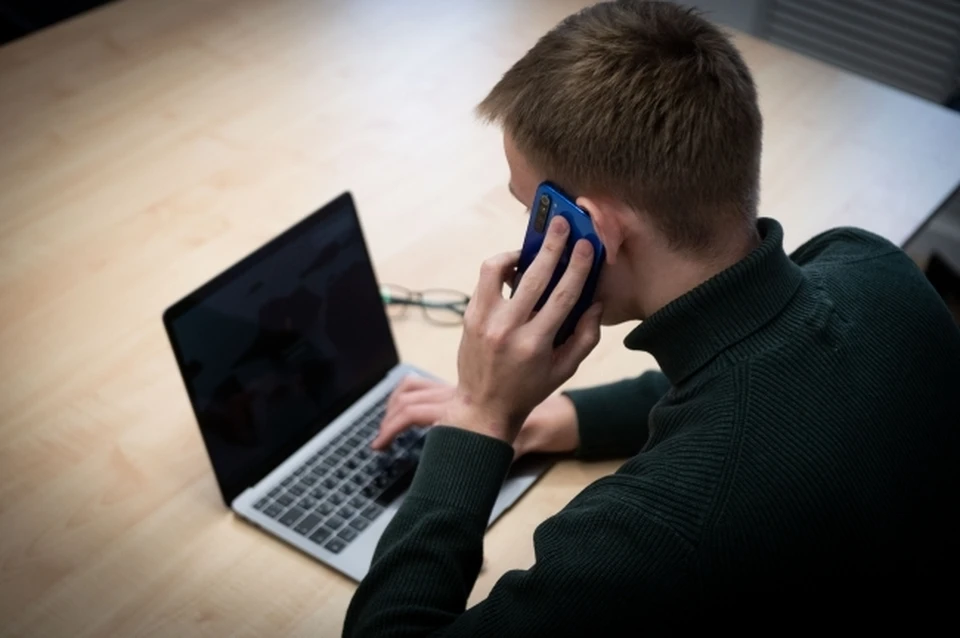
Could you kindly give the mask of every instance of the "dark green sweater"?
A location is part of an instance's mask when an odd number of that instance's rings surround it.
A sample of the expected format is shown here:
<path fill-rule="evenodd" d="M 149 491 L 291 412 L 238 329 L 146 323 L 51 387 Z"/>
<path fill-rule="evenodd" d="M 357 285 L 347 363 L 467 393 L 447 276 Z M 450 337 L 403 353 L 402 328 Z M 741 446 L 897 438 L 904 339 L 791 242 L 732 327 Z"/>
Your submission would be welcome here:
<path fill-rule="evenodd" d="M 816 237 L 789 257 L 783 251 L 781 226 L 764 218 L 758 225 L 763 244 L 748 257 L 657 312 L 626 337 L 627 348 L 651 352 L 663 370 L 603 387 L 569 393 L 579 413 L 582 458 L 633 456 L 614 475 L 597 480 L 535 531 L 536 564 L 529 570 L 505 573 L 486 600 L 464 611 L 480 567 L 485 525 L 512 456 L 511 447 L 500 441 L 445 426 L 431 430 L 410 493 L 380 542 L 369 575 L 358 588 L 346 617 L 346 636 L 480 635 L 498 636 L 634 635 L 684 630 L 701 623 L 780 632 L 804 625 L 826 630 L 843 621 L 858 627 L 906 620 L 915 625 L 956 604 L 958 488 L 958 432 L 960 428 L 960 333 L 940 299 L 905 254 L 887 241 L 858 229 L 837 229 Z"/>

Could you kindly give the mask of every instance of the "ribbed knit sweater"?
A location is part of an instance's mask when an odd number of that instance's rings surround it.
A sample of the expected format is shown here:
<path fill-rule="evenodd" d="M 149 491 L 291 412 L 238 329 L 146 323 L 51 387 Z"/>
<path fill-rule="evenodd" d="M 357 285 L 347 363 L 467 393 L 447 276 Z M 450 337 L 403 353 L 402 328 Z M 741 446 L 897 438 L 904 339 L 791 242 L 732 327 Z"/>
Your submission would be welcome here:
<path fill-rule="evenodd" d="M 761 245 L 744 259 L 656 312 L 625 338 L 627 348 L 651 352 L 661 368 L 622 382 L 568 393 L 577 408 L 582 458 L 630 457 L 617 472 L 590 485 L 534 532 L 536 562 L 530 569 L 505 573 L 487 598 L 467 611 L 464 607 L 481 565 L 483 537 L 491 509 L 512 459 L 512 447 L 501 441 L 444 425 L 429 432 L 421 461 L 406 499 L 380 542 L 370 571 L 353 598 L 343 629 L 346 636 L 589 636 L 676 633 L 701 625 L 780 634 L 795 629 L 862 628 L 908 622 L 914 629 L 957 604 L 958 433 L 960 429 L 960 334 L 944 305 L 913 262 L 893 244 L 862 230 L 843 228 L 819 235 L 788 257 L 782 247 L 782 227 L 772 219 L 759 220 Z"/>

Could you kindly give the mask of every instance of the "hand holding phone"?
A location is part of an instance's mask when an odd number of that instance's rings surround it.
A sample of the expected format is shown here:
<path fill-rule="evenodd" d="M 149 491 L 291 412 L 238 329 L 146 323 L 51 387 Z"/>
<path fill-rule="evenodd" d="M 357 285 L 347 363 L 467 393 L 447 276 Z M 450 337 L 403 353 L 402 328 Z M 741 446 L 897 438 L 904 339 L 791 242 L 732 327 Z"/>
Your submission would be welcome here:
<path fill-rule="evenodd" d="M 542 249 L 526 270 L 510 299 L 503 299 L 503 282 L 515 279 L 520 251 L 498 255 L 484 262 L 477 286 L 466 311 L 457 359 L 458 383 L 438 422 L 500 439 L 512 444 L 530 413 L 570 378 L 599 341 L 602 308 L 596 302 L 574 322 L 571 316 L 594 266 L 595 251 L 591 242 L 582 240 L 567 252 L 571 226 L 564 218 L 555 217 L 543 234 Z M 558 264 L 565 251 L 570 259 L 554 289 L 539 309 L 535 310 L 553 273 L 558 270 Z M 557 347 L 559 329 L 565 324 L 576 326 L 572 334 L 561 347 Z"/>
<path fill-rule="evenodd" d="M 596 232 L 589 214 L 551 182 L 544 182 L 539 186 L 535 196 L 513 284 L 514 291 L 525 273 L 542 247 L 546 231 L 554 217 L 561 216 L 568 222 L 570 229 L 567 243 L 549 283 L 534 308 L 539 311 L 555 288 L 570 261 L 573 248 L 580 239 L 586 239 L 593 245 L 594 251 L 593 263 L 579 299 L 559 330 L 554 340 L 554 347 L 561 345 L 572 335 L 581 316 L 592 304 L 605 256 L 604 246 Z"/>

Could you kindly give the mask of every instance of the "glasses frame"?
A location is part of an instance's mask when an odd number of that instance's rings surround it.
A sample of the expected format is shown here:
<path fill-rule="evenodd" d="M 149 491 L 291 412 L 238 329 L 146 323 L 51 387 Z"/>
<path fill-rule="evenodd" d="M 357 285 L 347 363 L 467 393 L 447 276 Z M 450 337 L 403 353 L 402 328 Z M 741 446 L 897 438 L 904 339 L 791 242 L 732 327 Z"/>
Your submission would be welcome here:
<path fill-rule="evenodd" d="M 462 324 L 466 308 L 470 300 L 470 296 L 462 292 L 451 289 L 444 289 L 440 288 L 417 291 L 393 284 L 380 284 L 380 293 L 383 303 L 388 306 L 399 306 L 403 308 L 402 314 L 392 318 L 401 318 L 405 315 L 406 307 L 415 306 L 420 308 L 425 320 L 431 324 L 443 326 L 457 326 Z M 428 297 L 432 294 L 438 294 L 455 296 L 463 300 L 447 303 L 431 302 Z M 431 316 L 429 310 L 438 310 L 447 311 L 457 318 L 450 321 L 437 320 L 435 316 Z"/>

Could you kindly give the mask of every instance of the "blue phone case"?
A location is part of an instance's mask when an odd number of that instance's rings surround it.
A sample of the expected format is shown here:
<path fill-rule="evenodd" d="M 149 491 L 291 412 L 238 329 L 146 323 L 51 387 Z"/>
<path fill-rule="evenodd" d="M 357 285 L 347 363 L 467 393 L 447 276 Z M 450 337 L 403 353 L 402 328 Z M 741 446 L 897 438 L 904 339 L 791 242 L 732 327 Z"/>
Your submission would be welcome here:
<path fill-rule="evenodd" d="M 580 318 L 593 302 L 601 269 L 605 259 L 605 250 L 588 214 L 558 188 L 549 182 L 544 182 L 539 186 L 535 196 L 513 286 L 514 292 L 524 273 L 534 260 L 542 245 L 546 231 L 555 216 L 562 215 L 568 222 L 571 229 L 566 246 L 547 287 L 535 306 L 536 311 L 541 308 L 555 288 L 570 261 L 572 250 L 578 240 L 586 239 L 592 243 L 594 248 L 593 264 L 580 297 L 558 332 L 554 341 L 555 347 L 564 343 L 573 333 Z M 543 223 L 538 225 L 538 208 L 544 195 L 549 198 L 549 208 Z"/>

